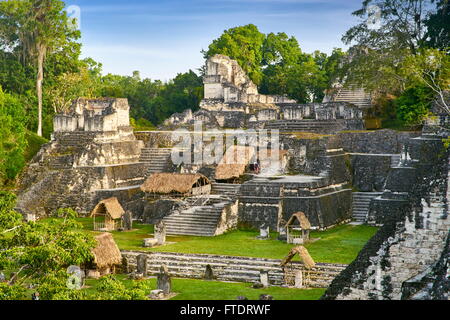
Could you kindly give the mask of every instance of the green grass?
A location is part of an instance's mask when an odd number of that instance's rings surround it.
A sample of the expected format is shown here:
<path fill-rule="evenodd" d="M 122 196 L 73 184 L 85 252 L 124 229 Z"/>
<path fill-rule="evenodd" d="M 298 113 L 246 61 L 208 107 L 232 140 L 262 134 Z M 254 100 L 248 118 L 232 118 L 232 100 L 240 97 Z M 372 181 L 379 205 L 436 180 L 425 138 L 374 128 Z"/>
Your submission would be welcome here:
<path fill-rule="evenodd" d="M 152 237 L 153 229 L 152 225 L 133 224 L 133 230 L 124 232 L 111 232 L 120 249 L 127 250 L 158 252 L 171 252 L 227 255 L 257 257 L 261 258 L 282 259 L 294 245 L 277 240 L 277 234 L 272 232 L 270 240 L 261 240 L 255 239 L 259 232 L 246 230 L 236 230 L 216 237 L 168 236 L 166 245 L 154 248 L 142 248 L 143 239 Z M 377 228 L 363 225 L 356 226 L 350 225 L 342 225 L 323 232 L 311 232 L 311 238 L 319 238 L 321 240 L 305 245 L 316 262 L 348 264 L 353 261 L 366 242 L 376 233 Z M 92 218 L 80 218 L 79 220 L 86 230 L 93 230 Z"/>
<path fill-rule="evenodd" d="M 258 300 L 261 294 L 269 294 L 273 296 L 275 300 L 318 300 L 323 294 L 326 289 L 298 289 L 278 287 L 270 287 L 263 289 L 253 289 L 249 283 L 238 283 L 198 280 L 192 279 L 186 279 L 172 278 L 172 291 L 179 294 L 172 298 L 172 300 L 235 300 L 239 296 L 244 296 L 251 300 Z M 91 288 L 84 289 L 94 293 L 97 289 L 98 280 L 88 279 L 85 284 Z M 117 278 L 122 281 L 126 287 L 131 287 L 133 280 L 127 279 L 125 275 L 116 275 Z M 150 288 L 156 289 L 156 278 L 151 278 L 147 280 L 141 280 L 149 283 Z"/>
<path fill-rule="evenodd" d="M 167 241 L 175 243 L 155 248 L 146 249 L 149 251 L 189 253 L 196 253 L 228 255 L 258 257 L 263 258 L 280 259 L 284 258 L 289 251 L 294 245 L 283 242 L 276 239 L 277 233 L 271 233 L 271 240 L 261 240 L 255 239 L 259 232 L 251 231 L 236 230 L 219 236 L 206 238 L 202 237 L 168 237 Z M 366 242 L 375 234 L 377 228 L 368 226 L 359 226 L 343 225 L 324 232 L 311 232 L 311 238 L 320 238 L 321 240 L 306 245 L 306 247 L 316 262 L 332 263 L 340 263 L 347 264 L 353 261 Z M 137 250 L 142 250 L 142 248 L 134 248 Z"/>
<path fill-rule="evenodd" d="M 122 232 L 116 231 L 112 232 L 114 238 L 120 249 L 127 250 L 157 252 L 167 252 L 227 255 L 275 259 L 283 259 L 294 245 L 277 240 L 277 233 L 271 233 L 270 240 L 259 240 L 255 238 L 260 234 L 256 231 L 246 230 L 235 230 L 219 236 L 214 237 L 168 236 L 166 245 L 154 248 L 142 248 L 143 238 L 153 237 L 153 226 L 134 223 L 133 230 Z M 368 240 L 376 233 L 378 228 L 364 225 L 341 225 L 326 231 L 317 231 L 311 232 L 311 238 L 320 238 L 320 240 L 307 244 L 306 247 L 315 262 L 348 264 L 352 262 Z M 79 222 L 83 224 L 84 230 L 98 234 L 97 232 L 93 232 L 93 218 L 77 218 Z"/>
<path fill-rule="evenodd" d="M 48 142 L 48 140 L 42 137 L 40 137 L 36 134 L 30 131 L 26 131 L 26 137 L 28 144 L 28 145 L 24 153 L 25 160 L 28 162 L 37 154 L 40 149 L 42 145 Z"/>

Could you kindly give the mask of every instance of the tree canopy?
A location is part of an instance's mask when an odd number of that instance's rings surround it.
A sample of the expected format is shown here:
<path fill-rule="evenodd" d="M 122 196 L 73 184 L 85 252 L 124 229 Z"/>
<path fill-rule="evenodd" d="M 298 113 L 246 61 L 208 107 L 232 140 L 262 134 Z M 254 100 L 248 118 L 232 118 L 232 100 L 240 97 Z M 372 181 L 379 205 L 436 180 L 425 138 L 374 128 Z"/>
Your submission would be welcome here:
<path fill-rule="evenodd" d="M 203 53 L 205 58 L 218 54 L 226 55 L 237 61 L 242 68 L 246 71 L 254 83 L 258 85 L 261 93 L 270 94 L 286 95 L 301 102 L 321 101 L 329 83 L 330 69 L 326 67 L 328 58 L 326 54 L 318 52 L 314 54 L 303 53 L 296 38 L 292 36 L 290 38 L 285 32 L 264 34 L 260 32 L 256 26 L 251 24 L 226 30 L 219 38 L 214 40 Z M 315 58 L 321 55 L 321 60 Z"/>

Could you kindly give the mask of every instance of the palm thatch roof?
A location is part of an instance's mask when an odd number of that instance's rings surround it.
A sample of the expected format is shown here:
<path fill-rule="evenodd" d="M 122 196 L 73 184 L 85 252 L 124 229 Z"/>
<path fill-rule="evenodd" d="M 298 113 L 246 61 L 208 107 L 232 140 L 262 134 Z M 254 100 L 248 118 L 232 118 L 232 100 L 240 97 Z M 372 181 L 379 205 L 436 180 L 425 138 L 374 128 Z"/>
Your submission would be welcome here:
<path fill-rule="evenodd" d="M 122 216 L 125 212 L 120 203 L 116 197 L 112 197 L 112 198 L 105 199 L 99 202 L 92 211 L 91 213 L 91 217 L 95 215 L 108 215 L 113 219 L 118 219 L 122 217 Z"/>
<path fill-rule="evenodd" d="M 122 264 L 122 258 L 120 250 L 115 242 L 111 233 L 103 233 L 95 237 L 96 242 L 97 240 L 97 245 L 92 251 L 94 258 L 94 262 L 97 268 L 101 268 Z"/>
<path fill-rule="evenodd" d="M 183 194 L 187 193 L 193 189 L 195 185 L 202 186 L 210 184 L 208 178 L 201 174 L 189 174 L 167 173 L 153 173 L 140 187 L 143 192 L 163 194 L 168 194 L 177 192 Z"/>
<path fill-rule="evenodd" d="M 301 260 L 307 269 L 311 269 L 315 267 L 315 263 L 311 256 L 306 248 L 302 246 L 298 246 L 298 247 L 293 248 L 289 253 L 283 260 L 281 263 L 282 267 L 286 265 L 290 262 L 291 262 L 295 255 L 298 254 Z"/>
<path fill-rule="evenodd" d="M 247 166 L 255 155 L 255 151 L 254 147 L 240 146 L 231 146 L 226 152 L 224 156 L 217 166 L 215 174 L 215 180 L 226 180 L 234 178 L 239 178 L 244 173 Z"/>
<path fill-rule="evenodd" d="M 308 219 L 305 214 L 306 213 L 300 212 L 299 212 L 292 214 L 286 225 L 286 227 L 287 227 L 293 224 L 295 221 L 296 219 L 299 223 L 301 228 L 305 230 L 309 230 L 311 229 L 311 225 Z"/>

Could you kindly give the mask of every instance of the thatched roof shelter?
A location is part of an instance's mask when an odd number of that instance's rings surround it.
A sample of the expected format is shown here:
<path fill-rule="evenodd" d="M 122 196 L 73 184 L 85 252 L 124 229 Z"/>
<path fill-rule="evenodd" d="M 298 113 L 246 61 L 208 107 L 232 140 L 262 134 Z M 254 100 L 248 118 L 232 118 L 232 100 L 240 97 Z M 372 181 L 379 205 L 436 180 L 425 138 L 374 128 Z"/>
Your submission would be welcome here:
<path fill-rule="evenodd" d="M 140 187 L 143 192 L 152 193 L 165 194 L 176 193 L 185 194 L 190 192 L 193 188 L 201 187 L 206 185 L 210 185 L 208 178 L 201 174 L 189 174 L 167 173 L 153 173 Z"/>
<path fill-rule="evenodd" d="M 116 197 L 113 197 L 100 201 L 92 211 L 91 213 L 91 217 L 98 215 L 105 215 L 109 216 L 113 220 L 121 218 L 122 216 L 125 212 L 121 205 Z"/>
<path fill-rule="evenodd" d="M 226 180 L 230 179 L 237 178 L 244 174 L 246 168 L 250 163 L 252 159 L 255 155 L 255 151 L 254 147 L 240 146 L 231 146 L 226 152 L 224 156 L 217 166 L 215 174 L 215 180 Z"/>
<path fill-rule="evenodd" d="M 115 242 L 111 233 L 103 233 L 95 237 L 96 242 L 97 240 L 97 245 L 92 251 L 94 258 L 94 263 L 98 269 L 109 267 L 116 265 L 120 265 L 122 262 L 122 258 L 120 250 Z"/>
<path fill-rule="evenodd" d="M 298 246 L 298 247 L 293 248 L 289 253 L 283 260 L 281 263 L 282 268 L 283 267 L 290 263 L 296 254 L 298 254 L 301 260 L 307 269 L 311 269 L 315 267 L 315 263 L 311 256 L 306 248 L 302 246 Z"/>
<path fill-rule="evenodd" d="M 296 212 L 298 213 L 295 213 L 291 216 L 286 225 L 286 227 L 290 226 L 297 220 L 299 223 L 301 228 L 305 230 L 309 230 L 311 229 L 311 225 L 307 217 L 306 217 L 305 213 L 301 212 Z"/>

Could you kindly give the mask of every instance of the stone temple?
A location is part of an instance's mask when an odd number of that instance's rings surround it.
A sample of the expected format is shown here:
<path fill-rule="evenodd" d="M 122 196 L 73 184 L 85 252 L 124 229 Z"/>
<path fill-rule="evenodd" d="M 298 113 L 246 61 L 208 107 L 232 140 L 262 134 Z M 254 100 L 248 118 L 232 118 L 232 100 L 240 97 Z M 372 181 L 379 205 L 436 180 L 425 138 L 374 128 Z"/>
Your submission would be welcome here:
<path fill-rule="evenodd" d="M 450 135 L 448 116 L 440 115 L 425 126 L 423 132 L 399 132 L 391 130 L 365 131 L 364 106 L 335 99 L 331 102 L 301 104 L 282 96 L 262 95 L 236 62 L 225 56 L 217 55 L 208 59 L 204 78 L 205 94 L 198 111 L 187 110 L 180 114 L 174 114 L 156 131 L 134 132 L 129 123 L 129 107 L 126 99 L 77 99 L 67 113 L 55 115 L 53 139 L 41 149 L 21 177 L 17 209 L 30 219 L 48 216 L 58 209 L 70 207 L 87 216 L 100 200 L 116 197 L 134 221 L 151 224 L 164 223 L 168 235 L 215 236 L 242 226 L 281 232 L 293 213 L 304 212 L 314 230 L 323 230 L 348 222 L 363 223 L 380 226 L 380 231 L 367 244 L 355 261 L 336 277 L 323 298 L 328 299 L 419 299 L 448 297 L 448 266 L 449 232 L 448 203 L 450 199 L 449 155 L 441 140 Z M 275 145 L 281 158 L 268 160 L 255 149 L 253 159 L 248 157 L 245 170 L 230 166 L 221 177 L 216 179 L 218 164 L 186 161 L 176 164 L 173 159 L 190 151 L 195 155 L 203 155 L 210 147 L 211 138 L 218 132 L 226 132 L 225 136 L 234 134 L 223 129 L 269 130 L 279 133 L 279 142 Z M 172 173 L 177 175 L 170 182 L 175 185 L 168 192 L 150 193 L 140 187 L 147 181 L 156 177 L 155 173 Z M 188 145 L 180 147 L 180 135 L 172 135 L 174 129 L 184 129 L 184 135 L 193 136 Z M 208 186 L 189 185 L 187 174 L 194 175 Z M 168 188 L 164 179 L 152 182 L 162 191 Z M 258 159 L 261 165 L 260 172 L 247 169 Z M 196 121 L 201 121 L 206 131 L 194 132 Z M 204 188 L 209 192 L 193 196 L 192 188 Z M 254 146 L 237 141 L 234 147 L 250 148 Z M 176 177 L 184 181 L 184 186 L 177 185 Z M 136 254 L 125 254 L 132 262 Z M 197 144 L 198 137 L 205 140 L 204 144 Z M 173 259 L 166 258 L 169 269 Z M 275 146 L 267 136 L 267 145 Z"/>
<path fill-rule="evenodd" d="M 129 107 L 126 99 L 77 99 L 66 114 L 57 114 L 54 119 L 54 132 L 50 143 L 46 144 L 35 157 L 21 180 L 18 209 L 25 213 L 38 216 L 47 215 L 58 208 L 71 207 L 83 213 L 87 213 L 92 205 L 103 198 L 103 193 L 109 190 L 125 189 L 139 186 L 143 181 L 144 164 L 139 161 L 144 143 L 136 139 L 129 123 Z"/>
<path fill-rule="evenodd" d="M 208 127 L 225 128 L 257 128 L 278 129 L 284 131 L 298 131 L 335 132 L 341 130 L 358 130 L 364 128 L 363 111 L 355 105 L 344 102 L 301 104 L 284 96 L 275 96 L 259 94 L 256 86 L 248 77 L 236 61 L 222 55 L 215 55 L 207 60 L 206 67 L 206 74 L 204 78 L 204 99 L 200 102 L 200 111 L 194 112 L 188 110 L 181 114 L 175 114 L 165 122 L 165 127 L 177 127 L 181 125 L 191 125 L 195 120 L 205 122 Z"/>

